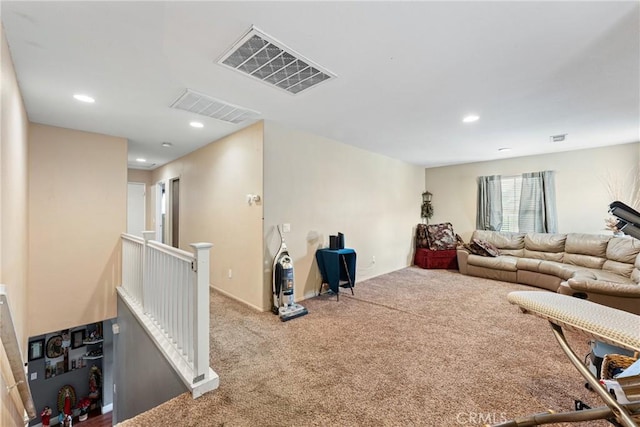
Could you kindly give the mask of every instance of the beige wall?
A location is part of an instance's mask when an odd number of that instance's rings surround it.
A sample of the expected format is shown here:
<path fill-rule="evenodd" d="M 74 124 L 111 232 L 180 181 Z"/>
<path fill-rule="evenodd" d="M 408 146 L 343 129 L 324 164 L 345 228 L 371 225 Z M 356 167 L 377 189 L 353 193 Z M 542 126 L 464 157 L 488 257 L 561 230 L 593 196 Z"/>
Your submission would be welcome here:
<path fill-rule="evenodd" d="M 120 285 L 120 234 L 126 229 L 127 171 L 127 139 L 36 124 L 31 124 L 29 130 L 29 276 L 28 296 L 29 336 L 116 317 L 116 298 L 115 287 Z"/>
<path fill-rule="evenodd" d="M 346 246 L 357 251 L 357 281 L 399 269 L 412 264 L 414 228 L 420 220 L 421 194 L 424 190 L 424 169 L 419 167 L 311 134 L 290 130 L 271 122 L 265 122 L 264 226 L 265 246 L 263 307 L 269 308 L 271 295 L 271 264 L 281 241 L 275 228 L 277 224 L 287 223 L 291 224 L 291 232 L 285 235 L 289 252 L 295 263 L 295 296 L 297 300 L 314 295 L 321 281 L 315 260 L 316 248 L 328 246 L 330 234 L 344 233 Z"/>
<path fill-rule="evenodd" d="M 127 169 L 127 177 L 128 182 L 145 183 L 145 222 L 146 230 L 153 230 L 154 218 L 154 210 L 152 196 L 152 192 L 155 191 L 152 179 L 152 172 L 148 170 Z"/>
<path fill-rule="evenodd" d="M 613 176 L 624 180 L 631 176 L 640 165 L 640 142 L 599 148 L 483 162 L 453 166 L 426 169 L 425 174 L 426 187 L 433 195 L 434 216 L 430 223 L 451 221 L 455 231 L 467 241 L 475 228 L 477 196 L 476 177 L 481 176 L 499 174 L 510 175 L 546 170 L 556 170 L 556 183 L 559 232 L 607 233 L 604 228 L 604 220 L 607 216 L 607 207 L 611 200 L 606 189 L 605 181 Z"/>
<path fill-rule="evenodd" d="M 153 171 L 152 182 L 167 181 L 176 177 L 180 177 L 180 235 L 179 244 L 182 249 L 191 250 L 188 244 L 196 242 L 209 242 L 214 245 L 211 252 L 211 270 L 210 281 L 213 287 L 256 308 L 262 308 L 262 204 L 249 206 L 246 200 L 246 194 L 262 194 L 263 159 L 263 124 L 260 122 L 208 145 Z M 227 277 L 230 269 L 233 277 Z M 155 200 L 155 190 L 151 198 Z"/>
<path fill-rule="evenodd" d="M 27 329 L 27 282 L 28 248 L 27 244 L 28 230 L 27 218 L 28 206 L 28 165 L 28 121 L 16 77 L 10 53 L 4 33 L 4 28 L 0 25 L 1 50 L 0 54 L 1 72 L 0 91 L 1 95 L 0 152 L 0 284 L 5 284 L 16 332 L 22 352 L 26 359 L 28 333 Z M 8 381 L 13 385 L 12 375 L 5 360 L 4 349 L 0 348 L 0 425 L 4 426 L 17 425 L 22 416 L 22 405 L 17 403 L 17 388 L 8 393 L 5 386 Z"/>

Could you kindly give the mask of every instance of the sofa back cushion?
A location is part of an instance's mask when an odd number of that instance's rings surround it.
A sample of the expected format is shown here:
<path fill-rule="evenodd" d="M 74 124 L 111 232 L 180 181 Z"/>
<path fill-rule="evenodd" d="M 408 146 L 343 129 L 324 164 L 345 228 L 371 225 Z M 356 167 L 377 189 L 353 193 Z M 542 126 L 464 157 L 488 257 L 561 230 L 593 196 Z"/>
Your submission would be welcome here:
<path fill-rule="evenodd" d="M 608 243 L 612 236 L 599 235 L 589 234 L 571 233 L 567 235 L 565 243 L 565 253 L 588 255 L 602 258 L 606 258 L 606 252 Z"/>
<path fill-rule="evenodd" d="M 614 237 L 607 243 L 606 255 L 607 259 L 633 265 L 640 251 L 640 240 L 629 237 Z"/>
<path fill-rule="evenodd" d="M 526 258 L 547 260 L 551 261 L 562 262 L 563 258 L 566 238 L 566 234 L 532 233 L 528 233 L 525 237 L 524 241 L 525 245 L 524 252 L 524 257 Z"/>
<path fill-rule="evenodd" d="M 635 283 L 640 284 L 640 253 L 639 253 L 636 258 L 632 272 L 630 277 Z"/>
<path fill-rule="evenodd" d="M 476 239 L 486 241 L 490 243 L 494 246 L 499 249 L 501 255 L 510 255 L 522 257 L 524 252 L 524 241 L 525 233 L 503 232 L 484 230 L 475 230 L 471 240 Z"/>
<path fill-rule="evenodd" d="M 640 240 L 632 238 L 614 237 L 608 243 L 606 253 L 607 260 L 603 266 L 603 270 L 609 271 L 626 277 L 631 277 L 631 274 L 634 268 L 634 263 L 640 252 Z"/>
<path fill-rule="evenodd" d="M 608 242 L 613 236 L 573 233 L 569 233 L 565 243 L 565 253 L 562 261 L 567 264 L 588 267 L 586 268 L 602 269 L 606 259 L 606 251 Z"/>

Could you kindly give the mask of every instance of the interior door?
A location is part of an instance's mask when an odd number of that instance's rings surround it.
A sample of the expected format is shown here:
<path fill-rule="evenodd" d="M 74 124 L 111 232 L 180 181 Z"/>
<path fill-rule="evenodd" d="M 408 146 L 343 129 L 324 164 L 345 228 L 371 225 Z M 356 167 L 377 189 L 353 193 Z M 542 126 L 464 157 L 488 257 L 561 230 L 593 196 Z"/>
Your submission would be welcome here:
<path fill-rule="evenodd" d="M 128 182 L 128 189 L 127 214 L 127 233 L 137 236 L 142 237 L 142 233 L 145 229 L 145 200 L 146 196 L 145 191 L 145 183 Z"/>
<path fill-rule="evenodd" d="M 179 205 L 180 185 L 179 177 L 175 179 L 171 180 L 171 237 L 172 235 L 171 242 L 172 246 L 178 248 L 179 246 Z"/>
<path fill-rule="evenodd" d="M 166 199 L 165 182 L 161 181 L 156 184 L 156 195 L 155 199 L 156 203 L 155 214 L 156 233 L 155 240 L 161 243 L 165 243 L 167 239 L 165 235 L 166 233 L 166 229 L 165 224 L 167 215 L 166 214 Z"/>

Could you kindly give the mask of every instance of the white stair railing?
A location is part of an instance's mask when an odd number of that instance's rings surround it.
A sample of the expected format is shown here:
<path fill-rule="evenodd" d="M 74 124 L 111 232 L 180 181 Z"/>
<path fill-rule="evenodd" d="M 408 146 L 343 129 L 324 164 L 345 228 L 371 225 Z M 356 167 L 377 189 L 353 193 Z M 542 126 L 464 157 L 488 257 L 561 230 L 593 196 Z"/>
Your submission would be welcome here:
<path fill-rule="evenodd" d="M 22 354 L 10 309 L 5 285 L 0 285 L 0 338 L 7 357 L 13 378 L 13 382 L 7 385 L 7 392 L 16 387 L 26 414 L 25 423 L 36 418 L 36 412 L 25 369 Z"/>
<path fill-rule="evenodd" d="M 123 273 L 122 284 L 118 291 L 134 314 L 139 318 L 158 347 L 162 351 L 190 389 L 194 398 L 218 386 L 218 376 L 209 366 L 209 256 L 212 245 L 208 243 L 195 243 L 190 245 L 194 250 L 194 254 L 152 240 L 155 232 L 143 232 L 144 239 L 126 234 L 122 235 Z"/>

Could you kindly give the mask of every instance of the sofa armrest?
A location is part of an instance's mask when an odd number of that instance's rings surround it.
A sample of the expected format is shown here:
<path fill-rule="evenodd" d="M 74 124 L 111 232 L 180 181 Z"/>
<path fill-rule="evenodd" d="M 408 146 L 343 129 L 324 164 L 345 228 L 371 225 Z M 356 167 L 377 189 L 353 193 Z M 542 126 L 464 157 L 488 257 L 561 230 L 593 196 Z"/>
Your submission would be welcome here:
<path fill-rule="evenodd" d="M 582 292 L 593 293 L 620 297 L 635 298 L 640 298 L 640 285 L 636 284 L 618 283 L 601 280 L 582 278 L 570 278 L 567 282 L 571 289 Z"/>
<path fill-rule="evenodd" d="M 467 267 L 468 257 L 470 253 L 470 252 L 465 249 L 459 247 L 458 249 L 457 247 L 457 257 L 458 267 L 461 274 L 463 274 L 467 275 Z"/>

